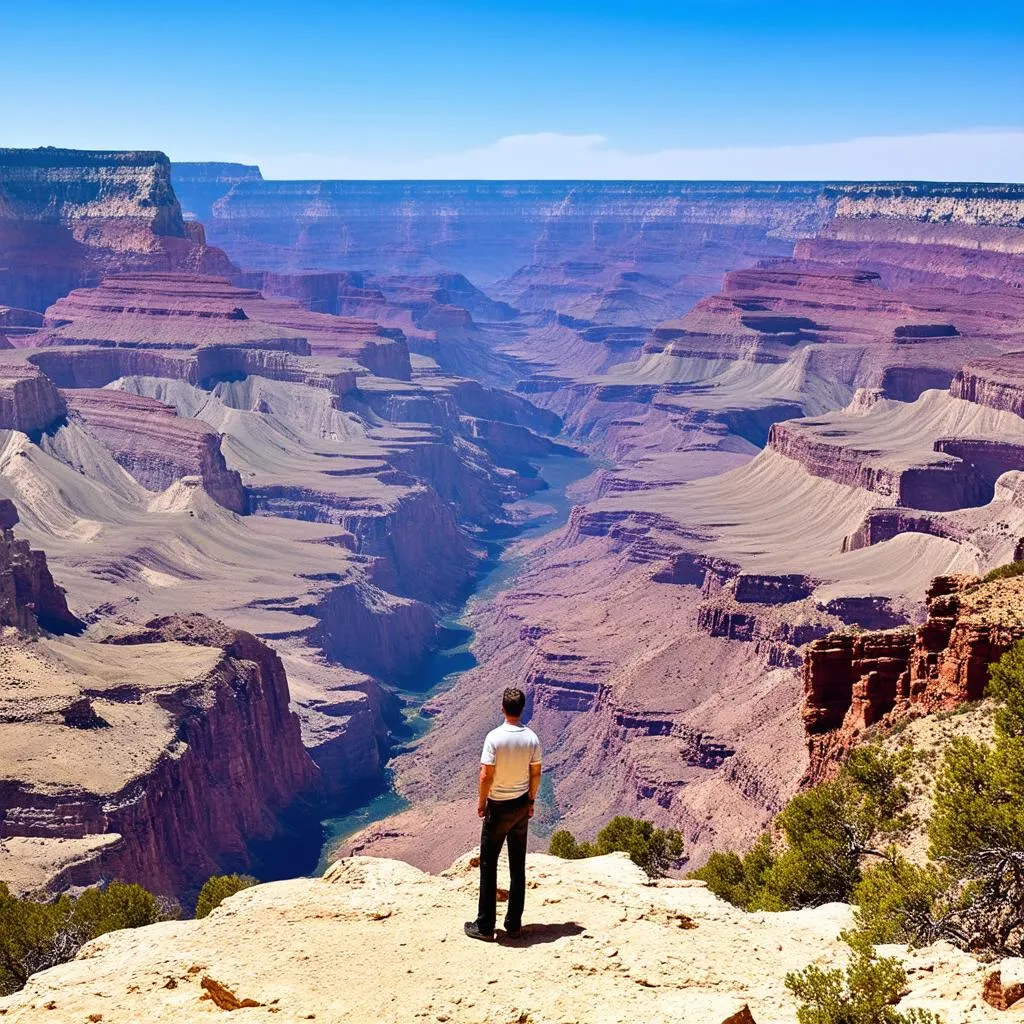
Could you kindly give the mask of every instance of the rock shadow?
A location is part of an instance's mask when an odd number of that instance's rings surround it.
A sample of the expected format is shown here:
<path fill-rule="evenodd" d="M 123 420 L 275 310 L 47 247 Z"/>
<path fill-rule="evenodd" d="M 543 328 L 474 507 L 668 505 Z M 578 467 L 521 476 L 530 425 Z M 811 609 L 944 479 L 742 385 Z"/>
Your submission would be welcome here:
<path fill-rule="evenodd" d="M 580 935 L 586 930 L 583 926 L 576 922 L 563 922 L 565 923 L 530 924 L 524 925 L 520 934 L 514 937 L 499 931 L 499 940 L 502 945 L 517 946 L 530 946 L 558 941 L 560 939 Z"/>

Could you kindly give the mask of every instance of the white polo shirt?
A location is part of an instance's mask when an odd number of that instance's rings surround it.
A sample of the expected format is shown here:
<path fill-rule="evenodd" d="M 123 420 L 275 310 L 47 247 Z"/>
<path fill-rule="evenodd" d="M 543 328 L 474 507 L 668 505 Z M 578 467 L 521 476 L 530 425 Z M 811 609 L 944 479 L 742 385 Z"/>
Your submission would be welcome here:
<path fill-rule="evenodd" d="M 541 763 L 541 746 L 538 738 L 532 730 L 522 725 L 511 725 L 506 722 L 489 732 L 484 742 L 481 758 L 482 765 L 493 765 L 496 770 L 488 798 L 497 801 L 512 800 L 528 792 L 529 786 L 530 765 Z"/>

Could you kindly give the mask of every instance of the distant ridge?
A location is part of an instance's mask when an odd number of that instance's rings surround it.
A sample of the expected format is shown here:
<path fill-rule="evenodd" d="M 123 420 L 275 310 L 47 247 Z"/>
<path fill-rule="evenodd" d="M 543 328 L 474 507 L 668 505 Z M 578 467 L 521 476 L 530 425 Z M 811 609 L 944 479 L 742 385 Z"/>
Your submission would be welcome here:
<path fill-rule="evenodd" d="M 11 148 L 0 148 L 0 167 L 30 166 L 47 168 L 169 165 L 169 158 L 161 151 L 112 151 L 68 149 L 55 147 L 40 147 L 33 149 Z"/>
<path fill-rule="evenodd" d="M 174 175 L 183 180 L 201 180 L 213 178 L 220 180 L 264 180 L 260 168 L 255 165 L 248 165 L 240 163 L 215 161 L 199 162 L 175 162 L 172 166 Z"/>

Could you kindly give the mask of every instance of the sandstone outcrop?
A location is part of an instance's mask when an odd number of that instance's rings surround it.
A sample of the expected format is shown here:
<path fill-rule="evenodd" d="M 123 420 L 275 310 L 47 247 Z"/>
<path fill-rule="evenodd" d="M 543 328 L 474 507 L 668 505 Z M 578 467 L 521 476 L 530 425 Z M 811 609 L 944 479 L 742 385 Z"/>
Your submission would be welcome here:
<path fill-rule="evenodd" d="M 34 436 L 57 425 L 67 414 L 66 403 L 50 379 L 35 366 L 30 363 L 16 361 L 9 363 L 0 362 L 0 429 L 15 430 Z"/>
<path fill-rule="evenodd" d="M 462 935 L 462 923 L 476 899 L 477 869 L 468 854 L 440 876 L 426 875 L 401 862 L 359 857 L 337 861 L 322 879 L 299 879 L 251 888 L 233 896 L 204 920 L 172 922 L 104 936 L 85 947 L 77 960 L 33 976 L 24 990 L 0 1001 L 0 1012 L 17 1021 L 47 1020 L 69 1024 L 100 1014 L 104 1020 L 197 1021 L 229 1011 L 246 1016 L 276 1011 L 281 1021 L 320 1020 L 338 1021 L 441 1019 L 457 1024 L 527 1020 L 545 1024 L 574 1019 L 603 1024 L 625 1020 L 671 1020 L 689 1024 L 790 1024 L 798 1006 L 783 984 L 786 973 L 810 965 L 841 966 L 848 955 L 838 933 L 851 922 L 850 908 L 838 904 L 786 914 L 747 914 L 719 901 L 702 886 L 668 881 L 652 884 L 622 855 L 570 862 L 543 856 L 529 857 L 526 925 L 522 937 L 489 944 L 471 942 Z M 958 1024 L 980 1024 L 1000 1019 L 996 1010 L 979 999 L 985 968 L 967 955 L 944 946 L 915 952 L 886 947 L 905 962 L 909 983 L 897 1009 L 927 1008 Z M 519 979 L 514 987 L 501 982 L 511 973 Z"/>
<path fill-rule="evenodd" d="M 198 275 L 153 273 L 109 276 L 99 288 L 77 290 L 47 309 L 46 317 L 52 328 L 30 340 L 36 346 L 98 346 L 129 349 L 241 351 L 239 358 L 255 359 L 260 351 L 287 353 L 293 356 L 349 359 L 374 372 L 407 380 L 409 373 L 408 353 L 401 331 L 386 329 L 371 321 L 324 316 L 307 312 L 295 302 L 265 300 L 257 290 L 233 287 L 226 279 Z M 221 372 L 253 372 L 244 365 L 224 368 Z"/>
<path fill-rule="evenodd" d="M 14 538 L 13 528 L 20 520 L 14 503 L 6 499 L 0 499 L 0 624 L 13 627 L 25 633 L 35 633 L 40 628 L 52 633 L 60 634 L 81 632 L 83 625 L 69 610 L 64 592 L 54 581 L 48 567 L 44 552 L 30 549 L 28 542 Z"/>
<path fill-rule="evenodd" d="M 895 505 L 917 510 L 943 512 L 983 505 L 992 499 L 996 481 L 1004 473 L 1024 469 L 1024 425 L 1009 417 L 984 415 L 979 407 L 972 408 L 937 396 L 924 396 L 915 403 L 874 407 L 863 413 L 856 410 L 774 424 L 769 432 L 768 447 L 799 462 L 809 473 L 847 486 L 875 492 Z M 947 436 L 946 429 L 958 431 L 956 436 Z"/>
<path fill-rule="evenodd" d="M 998 1010 L 1007 1010 L 1024 998 L 1024 962 L 1019 958 L 1009 958 L 1002 961 L 992 970 L 987 973 L 984 980 L 983 999 Z"/>
<path fill-rule="evenodd" d="M 988 679 L 988 667 L 1017 641 L 1024 638 L 1024 584 L 1019 577 L 983 583 L 977 577 L 937 577 L 928 591 L 928 618 L 919 628 L 856 634 L 833 634 L 809 645 L 804 663 L 804 721 L 811 759 L 806 780 L 813 783 L 828 775 L 854 743 L 878 723 L 952 708 L 983 698 Z"/>
<path fill-rule="evenodd" d="M 950 389 L 953 395 L 991 408 L 1008 411 L 1024 418 L 1024 357 L 1019 353 L 1010 353 L 996 360 L 981 360 L 969 363 L 955 376 Z"/>

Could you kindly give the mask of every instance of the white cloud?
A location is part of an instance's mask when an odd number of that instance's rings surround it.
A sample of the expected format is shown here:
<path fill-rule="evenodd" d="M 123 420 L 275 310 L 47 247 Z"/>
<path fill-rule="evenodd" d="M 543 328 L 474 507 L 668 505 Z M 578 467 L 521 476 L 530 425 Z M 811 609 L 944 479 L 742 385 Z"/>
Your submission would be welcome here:
<path fill-rule="evenodd" d="M 862 137 L 845 141 L 796 145 L 666 149 L 643 153 L 622 151 L 601 135 L 571 135 L 549 132 L 509 136 L 477 149 L 406 160 L 392 160 L 310 152 L 281 155 L 240 155 L 235 158 L 260 165 L 266 178 L 279 179 L 637 179 L 899 180 L 1024 181 L 1024 128 L 1002 128 L 901 136 Z"/>

